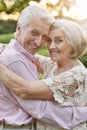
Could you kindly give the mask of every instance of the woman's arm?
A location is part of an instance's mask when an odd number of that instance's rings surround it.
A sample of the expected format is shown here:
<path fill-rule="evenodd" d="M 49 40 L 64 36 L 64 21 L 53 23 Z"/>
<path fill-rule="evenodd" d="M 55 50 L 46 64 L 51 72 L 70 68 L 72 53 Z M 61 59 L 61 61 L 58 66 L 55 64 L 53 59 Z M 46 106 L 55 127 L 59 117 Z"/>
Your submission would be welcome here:
<path fill-rule="evenodd" d="M 40 80 L 32 82 L 27 81 L 22 78 L 14 73 L 14 72 L 11 71 L 4 66 L 2 65 L 0 65 L 0 73 L 1 77 L 0 75 L 0 80 L 3 81 L 6 86 L 7 87 L 11 90 L 17 95 L 23 98 L 28 99 L 38 99 L 49 100 L 53 100 L 54 98 L 53 99 L 53 94 L 49 87 L 47 85 L 46 86 L 44 82 Z"/>

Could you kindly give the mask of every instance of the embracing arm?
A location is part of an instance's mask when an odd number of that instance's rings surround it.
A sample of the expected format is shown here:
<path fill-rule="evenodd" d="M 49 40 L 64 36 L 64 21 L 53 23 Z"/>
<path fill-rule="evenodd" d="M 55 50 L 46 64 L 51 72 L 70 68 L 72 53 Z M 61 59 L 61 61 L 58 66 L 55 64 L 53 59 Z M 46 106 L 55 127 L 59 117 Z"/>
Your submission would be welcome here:
<path fill-rule="evenodd" d="M 87 107 L 62 107 L 56 102 L 51 102 L 53 101 L 48 102 L 48 100 L 46 103 L 42 101 L 41 103 L 37 100 L 38 101 L 30 100 L 24 100 L 25 104 L 24 107 L 26 108 L 27 112 L 29 111 L 33 117 L 35 117 L 37 119 L 44 121 L 46 121 L 54 125 L 61 126 L 61 127 L 66 129 L 70 129 L 74 127 L 80 123 L 85 122 L 83 121 L 87 121 Z M 28 89 L 29 82 L 24 82 L 26 81 L 22 79 L 22 78 L 18 76 L 14 73 L 10 71 L 6 68 L 4 66 L 0 65 L 0 80 L 2 80 L 8 87 L 9 88 L 14 91 L 17 95 L 22 95 L 22 97 L 27 97 L 25 96 L 27 92 L 27 94 L 28 94 L 29 88 Z M 38 81 L 42 83 L 42 88 L 44 84 L 45 83 L 43 83 L 40 81 Z M 37 107 L 35 107 L 35 102 L 36 104 Z M 25 95 L 23 95 L 21 94 L 25 93 Z M 20 84 L 22 85 L 20 88 Z M 29 106 L 28 107 L 28 108 L 25 107 Z M 66 116 L 63 115 L 67 114 L 66 115 Z M 40 108 L 43 107 L 42 109 Z M 67 116 L 68 118 L 65 117 Z M 28 97 L 29 95 L 27 95 Z M 21 98 L 20 100 L 22 100 Z M 44 91 L 45 93 L 45 90 Z"/>
<path fill-rule="evenodd" d="M 3 66 L 0 66 L 0 80 L 2 80 L 6 86 L 10 89 L 17 95 L 23 98 L 28 99 L 34 99 L 43 100 L 41 99 L 48 100 L 53 100 L 55 97 L 55 100 L 62 104 L 64 106 L 66 106 L 69 101 L 69 104 L 67 105 L 73 106 L 75 103 L 73 97 L 73 96 L 77 95 L 76 91 L 78 94 L 77 98 L 81 98 L 79 97 L 80 93 L 80 85 L 82 88 L 82 95 L 84 91 L 85 74 L 84 76 L 85 73 L 87 74 L 87 70 L 86 72 L 83 72 L 85 70 L 80 68 L 75 68 L 68 72 L 69 71 L 59 74 L 58 76 L 54 76 L 54 77 L 42 80 L 38 80 L 31 82 L 25 80 L 9 70 Z M 81 85 L 79 84 L 82 83 Z M 75 72 L 75 76 L 74 74 Z M 65 100 L 66 99 L 68 100 Z M 80 104 L 81 106 L 81 103 Z"/>
<path fill-rule="evenodd" d="M 55 99 L 53 98 L 53 94 L 49 87 L 46 85 L 45 84 L 43 81 L 39 80 L 32 82 L 27 81 L 22 78 L 14 73 L 14 72 L 11 71 L 2 65 L 0 65 L 0 73 L 1 77 L 0 75 L 0 80 L 2 80 L 7 87 L 11 90 L 17 95 L 23 98 L 28 99 L 42 99 L 51 100 Z"/>

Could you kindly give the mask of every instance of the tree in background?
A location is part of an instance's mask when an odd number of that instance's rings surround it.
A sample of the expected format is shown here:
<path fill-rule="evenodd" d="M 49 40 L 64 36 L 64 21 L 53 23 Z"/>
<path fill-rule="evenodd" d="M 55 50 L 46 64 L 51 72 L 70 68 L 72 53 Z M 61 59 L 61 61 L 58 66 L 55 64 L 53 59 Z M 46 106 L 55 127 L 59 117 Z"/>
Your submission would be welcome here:
<path fill-rule="evenodd" d="M 0 12 L 4 12 L 3 11 L 7 13 L 8 14 L 10 14 L 16 12 L 21 12 L 23 9 L 24 8 L 29 5 L 29 1 L 31 0 L 0 0 Z M 34 0 L 38 2 L 41 0 Z"/>
<path fill-rule="evenodd" d="M 14 14 L 16 12 L 20 12 L 27 6 L 28 6 L 31 0 L 0 0 L 0 13 L 4 11 L 5 12 L 7 13 L 5 14 Z M 42 1 L 45 1 L 45 7 L 51 12 L 54 10 L 57 12 L 59 17 L 62 17 L 63 15 L 63 11 L 62 13 L 63 8 L 66 8 L 68 11 L 70 7 L 74 5 L 75 5 L 75 0 L 55 0 L 57 1 L 56 4 L 54 4 L 49 0 L 32 0 L 40 4 Z"/>

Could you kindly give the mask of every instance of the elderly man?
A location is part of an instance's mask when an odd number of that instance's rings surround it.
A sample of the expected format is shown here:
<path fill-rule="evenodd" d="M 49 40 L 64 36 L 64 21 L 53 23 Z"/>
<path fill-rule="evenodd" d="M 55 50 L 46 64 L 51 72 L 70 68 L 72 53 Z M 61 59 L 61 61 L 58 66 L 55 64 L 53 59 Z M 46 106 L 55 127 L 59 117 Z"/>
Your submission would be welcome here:
<path fill-rule="evenodd" d="M 38 119 L 47 123 L 49 123 L 53 125 L 57 125 L 63 128 L 68 129 L 69 129 L 86 120 L 87 118 L 85 115 L 87 115 L 87 108 L 62 107 L 58 105 L 55 101 L 47 101 L 27 100 L 27 101 L 22 99 L 14 94 L 11 90 L 7 89 L 4 84 L 0 82 L 0 110 L 0 118 L 1 122 L 0 126 L 1 130 L 7 129 L 18 129 L 16 130 L 25 129 L 30 130 L 34 129 L 34 130 L 39 128 L 35 127 L 35 122 L 34 118 Z M 37 6 L 29 6 L 23 10 L 20 17 L 18 21 L 15 35 L 15 39 L 12 39 L 0 56 L 0 62 L 19 75 L 25 79 L 29 81 L 33 81 L 39 78 L 38 77 L 37 69 L 34 63 L 34 55 L 41 47 L 46 41 L 47 37 L 50 27 L 54 21 L 54 18 L 45 10 Z M 65 116 L 63 115 L 66 114 Z M 67 115 L 67 120 L 66 118 Z"/>
<path fill-rule="evenodd" d="M 54 22 L 54 18 L 44 9 L 40 7 L 36 6 L 31 6 L 27 7 L 23 10 L 19 19 L 17 23 L 17 26 L 15 35 L 15 39 L 12 39 L 9 44 L 6 48 L 1 55 L 1 63 L 5 64 L 6 66 L 24 78 L 24 79 L 32 81 L 37 79 L 38 77 L 37 71 L 36 67 L 33 62 L 34 62 L 34 56 L 35 52 L 46 42 L 46 40 L 51 24 Z M 29 125 L 23 127 L 24 130 L 25 128 L 31 130 L 32 128 L 33 117 L 26 112 L 22 107 L 20 102 L 16 99 L 13 93 L 7 89 L 6 88 L 2 82 L 0 82 L 0 119 L 2 123 L 0 124 L 1 128 L 5 129 L 6 127 L 9 129 L 15 129 L 12 126 L 16 126 L 19 130 L 21 128 L 18 126 L 25 125 L 29 123 Z M 7 124 L 12 125 L 10 126 L 6 125 L 4 124 Z"/>

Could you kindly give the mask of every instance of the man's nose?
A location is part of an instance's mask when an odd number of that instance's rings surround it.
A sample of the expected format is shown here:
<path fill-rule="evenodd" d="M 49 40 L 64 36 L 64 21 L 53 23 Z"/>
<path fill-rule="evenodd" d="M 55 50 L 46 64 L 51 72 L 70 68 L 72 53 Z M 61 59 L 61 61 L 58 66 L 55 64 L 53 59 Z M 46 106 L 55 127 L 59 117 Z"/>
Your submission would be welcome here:
<path fill-rule="evenodd" d="M 40 36 L 36 38 L 35 42 L 37 46 L 41 46 L 42 44 L 42 36 Z"/>

